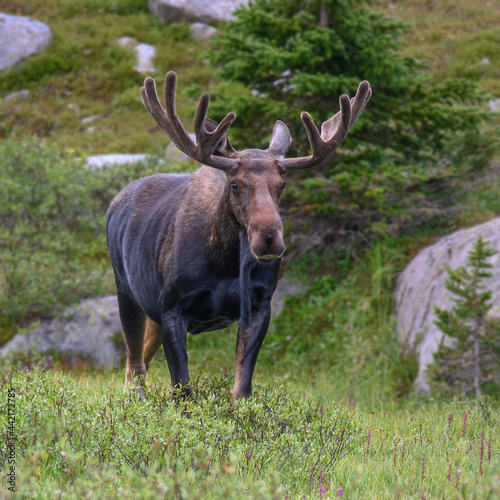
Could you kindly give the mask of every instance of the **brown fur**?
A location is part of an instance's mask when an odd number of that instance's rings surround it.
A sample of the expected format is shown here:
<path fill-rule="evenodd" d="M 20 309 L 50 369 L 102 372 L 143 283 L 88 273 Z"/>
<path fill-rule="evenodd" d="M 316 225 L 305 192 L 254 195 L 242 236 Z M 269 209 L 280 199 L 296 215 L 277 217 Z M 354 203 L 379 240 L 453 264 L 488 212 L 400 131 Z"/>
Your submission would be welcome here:
<path fill-rule="evenodd" d="M 236 115 L 229 113 L 219 124 L 207 118 L 208 94 L 201 97 L 195 117 L 194 127 L 197 140 L 193 141 L 179 122 L 175 109 L 176 74 L 169 71 L 165 81 L 165 110 L 160 104 L 153 79 L 147 78 L 141 91 L 145 105 L 155 121 L 169 136 L 176 146 L 191 157 L 205 164 L 192 175 L 159 174 L 133 182 L 116 197 L 109 208 L 106 226 L 109 250 L 115 275 L 121 321 L 128 352 L 125 386 L 129 387 L 137 380 L 140 395 L 153 356 L 162 343 L 168 363 L 172 385 L 183 388 L 188 394 L 187 332 L 196 333 L 221 329 L 238 320 L 238 333 L 235 360 L 234 398 L 249 397 L 252 392 L 251 383 L 257 357 L 268 328 L 271 312 L 271 299 L 276 287 L 282 255 L 285 249 L 279 203 L 285 184 L 281 176 L 288 170 L 307 168 L 318 164 L 340 144 L 368 101 L 371 91 L 367 82 L 361 83 L 355 98 L 341 97 L 341 111 L 324 123 L 321 134 L 308 114 L 302 115 L 313 153 L 311 157 L 283 159 L 292 139 L 284 122 L 276 121 L 268 150 L 250 149 L 238 152 L 232 148 L 225 134 Z"/>

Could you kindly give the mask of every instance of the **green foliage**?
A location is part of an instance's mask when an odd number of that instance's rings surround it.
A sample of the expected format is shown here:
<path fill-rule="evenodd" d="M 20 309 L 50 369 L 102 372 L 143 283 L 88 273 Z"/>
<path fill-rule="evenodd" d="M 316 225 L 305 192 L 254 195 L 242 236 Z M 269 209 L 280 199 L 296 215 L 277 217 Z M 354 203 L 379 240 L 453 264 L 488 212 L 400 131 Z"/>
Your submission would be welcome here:
<path fill-rule="evenodd" d="M 318 491 L 319 473 L 329 474 L 338 460 L 351 450 L 350 440 L 357 432 L 356 419 L 332 405 L 321 405 L 302 396 L 288 392 L 285 388 L 262 387 L 258 397 L 234 403 L 227 380 L 215 379 L 195 386 L 193 400 L 178 399 L 170 394 L 170 389 L 157 384 L 148 385 L 144 403 L 117 388 L 98 394 L 61 374 L 35 372 L 16 372 L 10 379 L 4 375 L 1 385 L 3 408 L 7 388 L 14 387 L 17 397 L 16 429 L 19 471 L 19 489 L 26 495 L 57 487 L 61 490 L 80 490 L 88 481 L 89 472 L 96 479 L 103 473 L 105 486 L 100 488 L 100 494 L 113 493 L 118 487 L 133 490 L 149 486 L 156 495 L 173 495 L 177 498 L 220 498 L 221 493 L 229 494 L 239 489 L 245 492 L 245 498 L 274 498 L 278 493 L 285 494 L 280 482 Z M 2 427 L 2 456 L 7 441 Z M 133 476 L 136 484 L 127 484 Z"/>
<path fill-rule="evenodd" d="M 238 147 L 266 146 L 273 122 L 278 118 L 286 122 L 291 130 L 295 143 L 289 155 L 308 155 L 305 131 L 299 121 L 301 110 L 308 110 L 319 124 L 329 118 L 338 108 L 336 101 L 341 93 L 353 95 L 361 79 L 369 80 L 373 89 L 373 97 L 338 153 L 327 165 L 296 178 L 289 191 L 287 204 L 298 212 L 293 223 L 302 222 L 301 230 L 316 231 L 324 235 L 326 225 L 337 235 L 340 228 L 357 231 L 368 229 L 377 233 L 393 232 L 402 226 L 428 220 L 443 205 L 440 201 L 454 186 L 457 181 L 485 166 L 490 155 L 489 144 L 481 130 L 488 113 L 479 106 L 485 102 L 486 96 L 473 81 L 456 78 L 436 79 L 426 73 L 416 59 L 402 55 L 402 46 L 398 40 L 405 27 L 402 23 L 367 9 L 364 1 L 256 0 L 247 7 L 238 9 L 236 20 L 231 21 L 213 42 L 208 57 L 226 81 L 238 83 L 237 90 L 231 92 L 227 83 L 214 93 L 213 111 L 219 115 L 233 109 L 239 117 L 232 127 Z"/>
<path fill-rule="evenodd" d="M 118 167 L 93 171 L 83 168 L 82 164 L 45 147 L 35 140 L 21 140 L 11 139 L 0 143 L 0 322 L 1 339 L 5 340 L 20 324 L 25 324 L 31 320 L 54 315 L 64 307 L 86 297 L 111 292 L 108 261 L 104 231 L 105 215 L 110 202 L 119 190 L 134 179 L 158 169 L 153 163 L 128 166 L 126 170 Z"/>
<path fill-rule="evenodd" d="M 483 286 L 483 280 L 492 276 L 489 271 L 493 266 L 487 260 L 498 252 L 480 235 L 470 251 L 467 264 L 456 269 L 447 269 L 448 277 L 445 281 L 446 288 L 454 294 L 452 310 L 434 308 L 437 317 L 435 324 L 444 333 L 453 339 L 452 343 L 444 343 L 444 338 L 434 356 L 434 362 L 429 369 L 430 378 L 435 388 L 446 394 L 474 392 L 478 398 L 483 392 L 500 393 L 500 319 L 487 316 L 492 307 L 492 293 Z"/>
<path fill-rule="evenodd" d="M 306 373 L 311 381 L 317 381 L 336 373 L 334 389 L 345 396 L 349 393 L 357 400 L 373 402 L 407 396 L 418 368 L 415 354 L 399 344 L 394 334 L 393 311 L 393 294 L 394 284 L 404 258 L 402 251 L 394 247 L 392 240 L 378 242 L 364 257 L 362 262 L 352 263 L 343 270 L 348 276 L 337 277 L 329 275 L 317 277 L 303 294 L 289 298 L 283 311 L 271 326 L 271 331 L 259 357 L 259 361 L 277 367 L 284 373 Z M 332 269 L 342 269 L 342 262 L 331 262 Z M 376 389 L 372 383 L 376 380 Z"/>

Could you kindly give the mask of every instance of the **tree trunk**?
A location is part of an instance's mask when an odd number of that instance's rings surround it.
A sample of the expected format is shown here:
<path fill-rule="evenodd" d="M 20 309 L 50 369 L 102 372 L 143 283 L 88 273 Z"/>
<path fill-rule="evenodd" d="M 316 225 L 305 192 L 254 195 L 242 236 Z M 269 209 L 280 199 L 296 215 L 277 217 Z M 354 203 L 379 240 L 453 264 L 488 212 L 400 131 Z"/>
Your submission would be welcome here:
<path fill-rule="evenodd" d="M 321 27 L 325 28 L 329 28 L 329 9 L 327 5 L 321 4 L 320 8 L 319 25 Z"/>
<path fill-rule="evenodd" d="M 476 323 L 473 334 L 474 348 L 474 377 L 473 381 L 475 393 L 477 397 L 481 397 L 480 382 L 480 338 L 481 322 L 481 318 L 477 318 Z"/>

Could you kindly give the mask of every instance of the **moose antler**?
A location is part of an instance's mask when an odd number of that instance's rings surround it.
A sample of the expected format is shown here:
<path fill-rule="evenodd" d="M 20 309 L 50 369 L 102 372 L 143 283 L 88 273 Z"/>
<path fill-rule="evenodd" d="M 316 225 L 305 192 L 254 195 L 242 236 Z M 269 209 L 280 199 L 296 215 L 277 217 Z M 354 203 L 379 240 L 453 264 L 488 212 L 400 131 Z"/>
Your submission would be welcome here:
<path fill-rule="evenodd" d="M 322 124 L 320 133 L 309 113 L 304 111 L 300 116 L 306 130 L 312 151 L 312 155 L 307 157 L 279 159 L 277 161 L 280 167 L 286 171 L 304 169 L 316 166 L 322 162 L 325 158 L 339 147 L 346 137 L 350 129 L 354 124 L 371 97 L 372 92 L 368 81 L 362 81 L 359 86 L 355 97 L 351 99 L 345 94 L 340 97 L 340 111 Z"/>
<path fill-rule="evenodd" d="M 214 122 L 206 117 L 210 98 L 208 94 L 202 95 L 199 101 L 194 121 L 194 130 L 196 138 L 195 144 L 182 125 L 176 113 L 175 104 L 176 74 L 171 71 L 166 74 L 165 85 L 165 110 L 160 104 L 157 93 L 154 79 L 149 77 L 145 79 L 144 85 L 141 89 L 141 93 L 145 106 L 155 121 L 169 137 L 178 149 L 199 162 L 212 167 L 228 171 L 234 170 L 240 164 L 238 159 L 219 156 L 213 154 L 218 145 L 225 137 L 225 133 L 236 117 L 235 113 L 230 113 L 214 128 Z"/>

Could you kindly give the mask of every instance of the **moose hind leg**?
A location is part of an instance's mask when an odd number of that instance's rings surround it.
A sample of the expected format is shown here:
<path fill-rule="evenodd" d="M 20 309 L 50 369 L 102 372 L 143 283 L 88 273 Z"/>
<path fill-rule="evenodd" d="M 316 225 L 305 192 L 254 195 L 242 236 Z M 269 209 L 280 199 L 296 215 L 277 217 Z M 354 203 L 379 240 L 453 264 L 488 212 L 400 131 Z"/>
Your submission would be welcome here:
<path fill-rule="evenodd" d="M 146 319 L 145 335 L 144 360 L 147 372 L 149 370 L 152 360 L 155 354 L 158 350 L 162 344 L 161 331 L 161 326 L 149 318 Z"/>
<path fill-rule="evenodd" d="M 139 386 L 137 390 L 138 394 L 142 397 L 143 393 L 142 387 L 145 383 L 146 369 L 144 361 L 144 343 L 146 316 L 133 297 L 126 293 L 118 291 L 118 302 L 120 318 L 124 337 L 127 348 L 126 377 L 125 382 L 125 389 L 133 387 L 136 380 Z"/>

